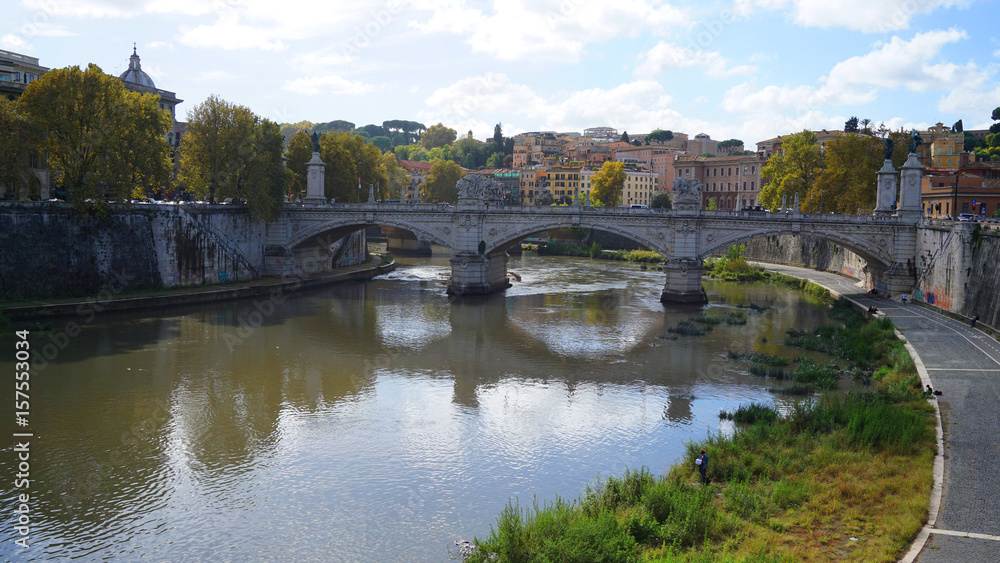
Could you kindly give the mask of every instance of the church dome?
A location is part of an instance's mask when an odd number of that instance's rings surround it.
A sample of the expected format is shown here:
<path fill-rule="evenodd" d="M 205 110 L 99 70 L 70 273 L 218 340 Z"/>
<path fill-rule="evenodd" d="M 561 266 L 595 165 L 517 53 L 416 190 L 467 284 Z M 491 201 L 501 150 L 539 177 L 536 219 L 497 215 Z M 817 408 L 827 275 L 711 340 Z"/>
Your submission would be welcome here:
<path fill-rule="evenodd" d="M 140 57 L 137 55 L 135 45 L 132 54 L 129 59 L 129 68 L 118 77 L 124 82 L 131 83 L 150 88 L 155 88 L 155 84 L 148 74 L 141 70 Z"/>

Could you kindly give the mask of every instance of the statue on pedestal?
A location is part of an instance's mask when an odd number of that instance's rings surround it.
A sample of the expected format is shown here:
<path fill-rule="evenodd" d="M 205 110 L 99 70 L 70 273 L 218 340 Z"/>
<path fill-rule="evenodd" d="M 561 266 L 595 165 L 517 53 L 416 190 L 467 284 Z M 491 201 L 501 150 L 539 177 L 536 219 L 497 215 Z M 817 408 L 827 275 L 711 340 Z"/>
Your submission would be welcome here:
<path fill-rule="evenodd" d="M 319 133 L 314 131 L 311 136 L 313 144 L 314 152 L 320 152 L 320 145 L 319 140 L 320 136 Z"/>
<path fill-rule="evenodd" d="M 909 153 L 916 153 L 918 146 L 924 142 L 915 129 L 912 133 L 912 141 L 909 145 Z"/>

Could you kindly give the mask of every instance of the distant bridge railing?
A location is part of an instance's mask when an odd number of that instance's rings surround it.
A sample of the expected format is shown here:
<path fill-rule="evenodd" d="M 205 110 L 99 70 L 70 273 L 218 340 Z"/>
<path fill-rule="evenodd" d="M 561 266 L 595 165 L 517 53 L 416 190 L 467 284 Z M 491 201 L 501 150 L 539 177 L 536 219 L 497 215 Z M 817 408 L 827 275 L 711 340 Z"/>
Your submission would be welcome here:
<path fill-rule="evenodd" d="M 698 216 L 709 218 L 733 218 L 770 221 L 781 220 L 800 222 L 883 224 L 896 224 L 901 222 L 898 216 L 883 214 L 874 215 L 824 214 L 810 214 L 793 212 L 736 210 L 701 210 Z M 670 217 L 675 216 L 674 212 L 659 208 L 596 207 L 590 206 L 546 206 L 489 204 L 476 209 L 476 212 L 497 213 L 511 213 L 533 215 L 576 215 Z M 426 213 L 459 212 L 459 208 L 453 204 L 443 203 L 432 204 L 424 203 L 377 203 L 290 204 L 285 208 L 309 210 L 350 211 L 396 211 Z"/>

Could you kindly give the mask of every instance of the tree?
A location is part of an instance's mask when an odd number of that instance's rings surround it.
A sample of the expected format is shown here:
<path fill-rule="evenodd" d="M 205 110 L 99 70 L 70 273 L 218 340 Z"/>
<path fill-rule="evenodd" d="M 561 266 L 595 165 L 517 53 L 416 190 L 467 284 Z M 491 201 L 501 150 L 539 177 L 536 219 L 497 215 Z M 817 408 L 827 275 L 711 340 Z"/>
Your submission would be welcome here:
<path fill-rule="evenodd" d="M 630 140 L 627 131 L 624 131 L 621 137 L 620 141 L 626 143 L 630 143 Z"/>
<path fill-rule="evenodd" d="M 267 119 L 258 120 L 253 132 L 253 148 L 241 188 L 251 217 L 268 221 L 277 217 L 283 203 L 287 187 L 287 181 L 282 155 L 283 137 L 277 124 Z"/>
<path fill-rule="evenodd" d="M 505 156 L 500 152 L 495 152 L 491 154 L 486 163 L 486 166 L 492 168 L 503 168 Z"/>
<path fill-rule="evenodd" d="M 188 112 L 188 123 L 181 147 L 182 161 L 180 180 L 192 192 L 211 201 L 228 197 L 240 198 L 238 186 L 240 175 L 247 164 L 252 149 L 253 131 L 257 118 L 247 107 L 233 104 L 213 95 Z"/>
<path fill-rule="evenodd" d="M 457 132 L 453 129 L 447 127 L 440 123 L 430 126 L 421 136 L 419 142 L 425 149 L 429 150 L 451 144 L 457 139 Z"/>
<path fill-rule="evenodd" d="M 952 131 L 958 133 L 963 133 L 964 131 L 964 127 L 962 119 L 960 119 L 952 126 Z"/>
<path fill-rule="evenodd" d="M 375 136 L 370 139 L 371 144 L 375 146 L 380 150 L 384 152 L 387 151 L 391 151 L 393 148 L 393 142 L 391 138 L 384 136 Z"/>
<path fill-rule="evenodd" d="M 605 206 L 612 207 L 617 206 L 621 199 L 623 186 L 627 177 L 624 167 L 624 163 L 616 161 L 605 161 L 600 170 L 593 174 L 591 180 L 593 188 L 590 195 L 592 201 L 601 201 Z"/>
<path fill-rule="evenodd" d="M 289 142 L 286 154 L 286 167 L 292 174 L 289 187 L 293 198 L 305 197 L 307 188 L 307 169 L 306 164 L 311 158 L 314 149 L 312 140 L 309 134 L 301 130 L 294 134 Z"/>
<path fill-rule="evenodd" d="M 400 199 L 402 196 L 403 187 L 410 183 L 410 178 L 406 171 L 400 167 L 398 160 L 395 154 L 391 152 L 387 152 L 380 157 L 380 165 L 385 176 L 386 180 L 386 188 L 383 192 L 385 199 Z"/>
<path fill-rule="evenodd" d="M 742 140 L 736 139 L 728 139 L 717 143 L 717 150 L 720 155 L 728 156 L 733 154 L 738 151 L 742 152 L 744 144 Z"/>
<path fill-rule="evenodd" d="M 67 190 L 69 198 L 78 207 L 102 213 L 106 210 L 106 200 L 112 200 L 128 204 L 131 198 L 143 196 L 145 192 L 164 187 L 171 181 L 170 148 L 165 138 L 171 123 L 170 115 L 159 108 L 159 97 L 154 94 L 141 94 L 126 90 L 121 81 L 104 73 L 97 65 L 89 64 L 86 70 L 71 67 L 49 71 L 25 90 L 18 102 L 38 130 L 46 132 L 38 148 L 48 154 L 48 165 L 55 173 L 56 183 Z"/>
<path fill-rule="evenodd" d="M 189 112 L 186 133 L 182 141 L 181 179 L 191 191 L 210 200 L 229 198 L 239 202 L 245 202 L 252 218 L 267 220 L 273 219 L 280 209 L 286 188 L 286 178 L 282 159 L 283 139 L 278 125 L 253 113 L 249 108 L 230 103 L 213 95 Z"/>
<path fill-rule="evenodd" d="M 993 110 L 991 115 L 991 119 L 995 121 L 1000 121 L 1000 106 L 999 106 Z"/>
<path fill-rule="evenodd" d="M 454 162 L 439 159 L 434 161 L 428 174 L 427 179 L 421 186 L 422 196 L 423 201 L 427 203 L 457 203 L 458 196 L 457 183 L 466 173 Z"/>
<path fill-rule="evenodd" d="M 672 209 L 672 201 L 670 195 L 666 192 L 660 191 L 662 192 L 656 192 L 652 197 L 650 203 L 650 207 L 654 209 L 659 208 L 667 210 Z"/>
<path fill-rule="evenodd" d="M 536 193 L 535 202 L 535 206 L 551 206 L 554 202 L 554 198 L 551 192 L 547 191 L 543 191 L 539 193 Z"/>
<path fill-rule="evenodd" d="M 324 134 L 320 139 L 320 151 L 321 159 L 325 163 L 324 196 L 339 202 L 355 202 L 360 201 L 359 187 L 361 183 L 358 172 L 358 163 L 352 156 L 346 145 L 346 138 L 350 134 L 342 132 Z"/>
<path fill-rule="evenodd" d="M 760 200 L 763 207 L 774 208 L 781 204 L 782 196 L 787 196 L 789 206 L 797 193 L 802 199 L 809 193 L 817 176 L 822 169 L 822 156 L 816 135 L 810 131 L 805 130 L 784 138 L 781 151 L 771 156 L 761 170 L 763 186 L 760 191 Z"/>
<path fill-rule="evenodd" d="M 504 144 L 504 138 L 502 132 L 501 123 L 496 123 L 494 130 L 493 139 L 493 143 L 496 145 L 497 149 L 502 151 Z"/>
<path fill-rule="evenodd" d="M 29 169 L 29 159 L 37 153 L 38 144 L 41 139 L 38 128 L 33 124 L 18 101 L 11 101 L 0 95 L 0 192 L 5 192 L 4 188 L 11 188 L 1 195 L 18 199 L 30 195 L 35 197 L 39 194 L 29 194 L 27 189 L 31 184 L 32 175 Z"/>
<path fill-rule="evenodd" d="M 656 130 L 644 137 L 645 145 L 649 145 L 652 142 L 663 143 L 672 140 L 674 136 L 671 130 Z"/>
<path fill-rule="evenodd" d="M 865 118 L 860 121 L 861 127 L 860 132 L 867 134 L 872 134 L 871 128 L 872 120 L 867 118 Z"/>
<path fill-rule="evenodd" d="M 803 203 L 803 210 L 810 211 L 849 213 L 868 213 L 874 209 L 876 200 L 877 173 L 884 161 L 884 146 L 880 138 L 855 134 L 851 134 L 831 140 L 827 143 L 824 158 L 824 167 L 817 177 L 812 189 Z"/>
<path fill-rule="evenodd" d="M 845 122 L 844 129 L 845 133 L 855 133 L 859 132 L 859 119 L 855 116 L 853 116 Z"/>

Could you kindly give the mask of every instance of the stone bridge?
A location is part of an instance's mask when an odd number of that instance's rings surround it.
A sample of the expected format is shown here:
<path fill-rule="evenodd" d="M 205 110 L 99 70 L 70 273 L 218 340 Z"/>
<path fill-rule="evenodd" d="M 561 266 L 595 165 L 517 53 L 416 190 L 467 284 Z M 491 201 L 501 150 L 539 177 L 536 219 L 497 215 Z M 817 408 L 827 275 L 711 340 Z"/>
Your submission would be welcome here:
<path fill-rule="evenodd" d="M 921 169 L 913 153 L 901 172 L 898 210 L 888 202 L 897 202 L 897 178 L 889 160 L 879 175 L 876 211 L 871 215 L 810 215 L 799 212 L 797 199 L 790 209 L 783 204 L 781 211 L 701 211 L 698 182 L 679 178 L 674 184 L 674 210 L 581 206 L 503 206 L 501 188 L 486 177 L 471 174 L 459 181 L 458 205 L 438 204 L 376 203 L 370 192 L 368 203 L 329 204 L 316 192 L 303 204 L 286 206 L 278 220 L 268 225 L 266 254 L 267 272 L 277 275 L 330 268 L 333 242 L 366 226 L 377 225 L 412 232 L 418 239 L 431 241 L 452 250 L 449 293 L 457 295 L 489 294 L 509 288 L 506 250 L 529 236 L 552 229 L 570 227 L 606 231 L 624 236 L 665 256 L 663 302 L 703 302 L 707 298 L 701 284 L 704 259 L 714 253 L 752 239 L 780 235 L 805 235 L 834 242 L 867 260 L 869 275 L 893 294 L 911 292 L 916 282 L 917 227 L 921 220 L 920 185 Z M 311 193 L 322 188 L 318 179 L 310 186 Z"/>
<path fill-rule="evenodd" d="M 915 283 L 916 228 L 919 218 L 896 215 L 807 215 L 792 209 L 786 212 L 725 212 L 679 209 L 666 212 L 661 210 L 583 207 L 511 207 L 464 201 L 456 205 L 363 203 L 286 207 L 279 220 L 268 226 L 268 267 L 275 274 L 274 262 L 309 269 L 306 263 L 328 263 L 331 242 L 369 225 L 382 225 L 412 231 L 419 239 L 427 239 L 452 251 L 449 293 L 460 295 L 493 293 L 508 288 L 506 250 L 531 235 L 551 229 L 570 227 L 601 230 L 625 236 L 665 256 L 665 282 L 662 301 L 699 302 L 706 300 L 701 284 L 702 261 L 713 253 L 751 239 L 777 235 L 808 235 L 834 242 L 866 259 L 873 279 L 885 281 L 891 293 L 909 292 Z"/>

